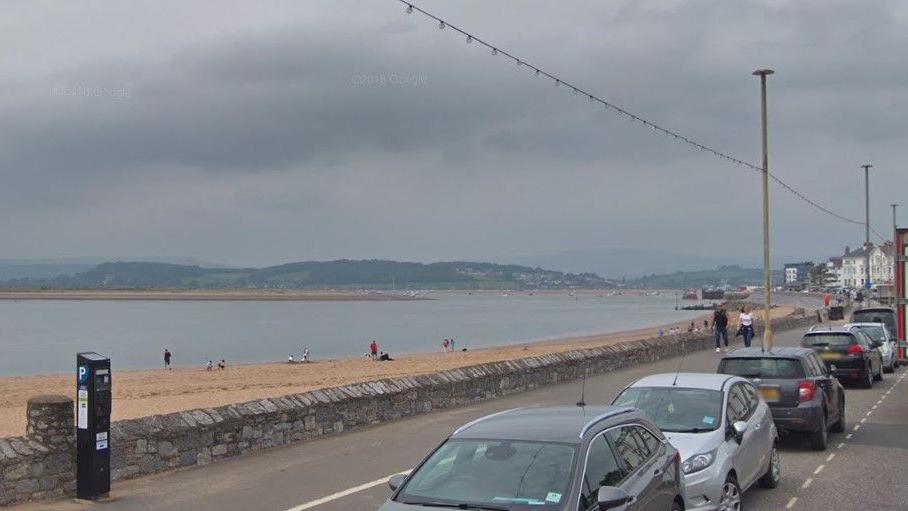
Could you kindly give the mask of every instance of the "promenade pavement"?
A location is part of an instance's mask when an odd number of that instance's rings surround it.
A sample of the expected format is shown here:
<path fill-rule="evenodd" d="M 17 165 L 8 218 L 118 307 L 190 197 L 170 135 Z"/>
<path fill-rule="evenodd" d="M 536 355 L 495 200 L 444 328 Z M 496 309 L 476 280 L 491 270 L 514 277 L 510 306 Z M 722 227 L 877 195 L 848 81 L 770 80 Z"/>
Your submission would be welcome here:
<path fill-rule="evenodd" d="M 64 511 L 94 509 L 114 511 L 163 510 L 223 511 L 242 510 L 283 511 L 338 511 L 377 509 L 390 493 L 385 483 L 390 475 L 410 468 L 457 427 L 475 418 L 509 408 L 536 404 L 551 405 L 577 402 L 580 384 L 573 381 L 471 406 L 431 413 L 336 436 L 240 457 L 209 466 L 162 474 L 114 484 L 110 500 L 90 504 L 73 500 L 29 504 L 12 509 L 19 511 Z M 745 494 L 744 505 L 748 510 L 905 509 L 908 498 L 908 476 L 903 469 L 908 463 L 908 382 L 904 382 L 905 368 L 869 389 L 847 388 L 847 432 L 830 436 L 830 448 L 825 452 L 811 451 L 799 437 L 782 441 L 783 480 L 776 490 L 753 489 Z M 672 359 L 624 369 L 586 380 L 586 401 L 591 404 L 607 404 L 624 386 L 645 375 L 673 370 L 714 372 L 720 356 L 710 350 L 690 354 L 684 360 Z M 796 345 L 801 331 L 776 333 L 778 345 Z"/>

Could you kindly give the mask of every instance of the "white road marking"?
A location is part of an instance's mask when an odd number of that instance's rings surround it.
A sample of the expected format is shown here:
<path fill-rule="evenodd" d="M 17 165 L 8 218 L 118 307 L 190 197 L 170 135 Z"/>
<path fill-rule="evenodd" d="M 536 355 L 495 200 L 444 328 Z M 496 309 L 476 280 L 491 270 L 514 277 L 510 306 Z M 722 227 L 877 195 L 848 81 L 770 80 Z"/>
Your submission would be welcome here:
<path fill-rule="evenodd" d="M 383 478 L 356 486 L 309 502 L 304 503 L 286 510 L 287 511 L 303 511 L 344 497 L 356 493 L 387 483 L 390 478 L 398 474 L 396 473 Z M 400 474 L 407 474 L 411 471 L 405 471 Z"/>
<path fill-rule="evenodd" d="M 801 487 L 803 489 L 805 489 L 809 487 L 813 480 L 812 478 L 807 478 L 804 482 Z"/>
<path fill-rule="evenodd" d="M 820 464 L 815 470 L 813 474 L 816 475 L 820 473 L 825 467 L 825 464 Z"/>
<path fill-rule="evenodd" d="M 845 443 L 842 443 L 838 444 L 837 448 L 840 449 L 844 447 Z"/>
<path fill-rule="evenodd" d="M 861 423 L 865 423 L 867 419 L 866 417 L 865 417 L 861 419 L 860 422 Z"/>
<path fill-rule="evenodd" d="M 831 453 L 826 459 L 826 462 L 830 462 L 836 455 L 835 453 Z"/>
<path fill-rule="evenodd" d="M 853 434 L 847 434 L 846 436 L 846 440 L 850 440 L 852 438 Z"/>
<path fill-rule="evenodd" d="M 862 425 L 858 424 L 853 427 L 853 431 L 857 431 L 862 427 L 860 426 Z"/>
<path fill-rule="evenodd" d="M 794 506 L 798 499 L 798 497 L 792 497 L 789 501 L 786 506 L 786 509 L 790 509 Z"/>
<path fill-rule="evenodd" d="M 878 403 L 872 406 L 871 410 L 875 410 L 878 406 L 881 401 L 878 401 Z"/>

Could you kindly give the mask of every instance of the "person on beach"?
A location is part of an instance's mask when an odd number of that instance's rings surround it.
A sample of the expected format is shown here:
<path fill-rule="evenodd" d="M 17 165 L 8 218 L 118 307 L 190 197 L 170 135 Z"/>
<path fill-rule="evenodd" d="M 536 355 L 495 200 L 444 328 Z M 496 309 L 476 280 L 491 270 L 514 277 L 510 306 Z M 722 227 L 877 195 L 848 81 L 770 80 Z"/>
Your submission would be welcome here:
<path fill-rule="evenodd" d="M 226 368 L 226 364 L 225 359 L 222 358 L 218 364 L 217 365 L 219 370 L 225 370 Z"/>
<path fill-rule="evenodd" d="M 207 362 L 206 369 L 208 371 L 212 371 L 213 367 L 213 363 L 211 359 Z"/>
<path fill-rule="evenodd" d="M 729 343 L 727 330 L 728 322 L 728 317 L 723 305 L 719 304 L 714 311 L 713 320 L 714 333 L 716 348 L 716 353 L 720 352 L 720 339 L 724 339 L 725 350 L 727 351 Z"/>
<path fill-rule="evenodd" d="M 448 339 L 446 338 L 445 338 L 442 343 L 443 348 L 443 352 L 447 353 L 449 351 L 450 343 Z"/>
<path fill-rule="evenodd" d="M 377 341 L 373 339 L 370 345 L 370 349 L 371 357 L 374 361 L 378 356 L 378 346 Z"/>
<path fill-rule="evenodd" d="M 450 349 L 452 352 L 455 351 L 455 340 L 452 336 L 450 339 Z"/>
<path fill-rule="evenodd" d="M 658 331 L 658 337 L 662 337 L 666 334 L 665 333 L 662 327 Z"/>
<path fill-rule="evenodd" d="M 743 338 L 745 347 L 751 347 L 751 342 L 754 336 L 754 318 L 746 306 L 742 306 L 740 312 L 738 319 L 738 330 L 741 334 Z"/>
<path fill-rule="evenodd" d="M 308 363 L 309 361 L 309 347 L 305 347 L 303 352 L 302 359 L 302 360 L 304 363 Z"/>
<path fill-rule="evenodd" d="M 295 363 L 294 357 L 291 353 L 288 357 L 288 363 L 292 364 Z"/>
<path fill-rule="evenodd" d="M 167 370 L 172 370 L 171 363 L 171 359 L 172 355 L 170 351 L 169 350 L 165 348 L 163 356 L 164 360 L 164 368 Z"/>
<path fill-rule="evenodd" d="M 382 351 L 379 358 L 380 361 L 391 361 L 395 360 L 389 355 L 391 354 Z"/>

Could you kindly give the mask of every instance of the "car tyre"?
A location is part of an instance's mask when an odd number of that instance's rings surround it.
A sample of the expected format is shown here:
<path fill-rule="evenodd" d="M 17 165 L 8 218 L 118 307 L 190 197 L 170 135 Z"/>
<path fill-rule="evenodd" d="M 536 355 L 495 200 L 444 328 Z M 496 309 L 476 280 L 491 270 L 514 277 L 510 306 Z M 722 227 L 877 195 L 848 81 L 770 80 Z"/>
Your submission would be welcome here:
<path fill-rule="evenodd" d="M 729 474 L 724 482 L 719 504 L 719 509 L 726 510 L 741 511 L 743 508 L 741 487 L 734 475 Z"/>
<path fill-rule="evenodd" d="M 844 398 L 839 398 L 839 409 L 840 413 L 839 418 L 837 422 L 831 426 L 830 431 L 837 433 L 843 433 L 846 427 L 845 404 Z"/>
<path fill-rule="evenodd" d="M 881 363 L 880 367 L 879 372 L 873 377 L 875 381 L 883 381 L 883 368 Z"/>
<path fill-rule="evenodd" d="M 674 500 L 671 507 L 671 511 L 684 511 L 683 505 L 676 500 Z"/>
<path fill-rule="evenodd" d="M 781 479 L 781 458 L 775 445 L 773 445 L 770 457 L 770 463 L 765 474 L 759 479 L 758 483 L 760 487 L 768 489 L 773 489 L 777 487 Z"/>
<path fill-rule="evenodd" d="M 871 369 L 869 365 L 866 369 L 866 380 L 862 382 L 862 386 L 865 388 L 871 388 L 873 387 L 873 383 L 874 377 L 873 377 Z"/>
<path fill-rule="evenodd" d="M 811 448 L 815 450 L 822 451 L 826 450 L 828 445 L 828 435 L 826 415 L 825 411 L 821 416 L 819 428 L 817 431 L 810 433 L 809 437 Z"/>

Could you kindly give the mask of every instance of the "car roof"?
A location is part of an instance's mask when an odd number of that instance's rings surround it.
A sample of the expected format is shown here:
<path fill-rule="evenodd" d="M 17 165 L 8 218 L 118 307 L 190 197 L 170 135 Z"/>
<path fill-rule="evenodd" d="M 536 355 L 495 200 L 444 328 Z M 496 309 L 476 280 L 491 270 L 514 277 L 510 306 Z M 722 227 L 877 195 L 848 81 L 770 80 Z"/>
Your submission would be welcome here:
<path fill-rule="evenodd" d="M 633 383 L 630 387 L 668 387 L 675 386 L 681 388 L 692 388 L 714 390 L 722 391 L 729 379 L 741 379 L 741 378 L 724 374 L 710 373 L 681 373 L 665 373 L 647 376 Z"/>
<path fill-rule="evenodd" d="M 877 322 L 870 322 L 864 321 L 866 322 L 851 322 L 844 325 L 845 328 L 856 327 L 863 327 L 868 326 L 881 327 L 885 328 L 885 323 Z"/>
<path fill-rule="evenodd" d="M 852 312 L 852 314 L 856 313 L 865 312 L 884 312 L 893 314 L 896 312 L 892 308 L 884 307 L 870 307 L 858 309 Z"/>
<path fill-rule="evenodd" d="M 738 349 L 725 355 L 722 359 L 747 358 L 798 358 L 808 356 L 815 351 L 811 349 L 802 347 L 780 347 L 776 346 L 769 350 L 764 350 L 756 347 Z"/>
<path fill-rule="evenodd" d="M 646 420 L 642 412 L 630 407 L 600 406 L 534 406 L 509 410 L 482 417 L 461 427 L 452 434 L 452 438 L 495 439 L 503 439 L 519 441 L 540 441 L 574 443 L 579 444 L 585 434 L 590 428 L 605 423 L 606 427 L 634 420 Z"/>
<path fill-rule="evenodd" d="M 817 326 L 805 333 L 805 335 L 811 335 L 834 334 L 851 335 L 852 333 L 851 327 L 841 326 L 831 326 L 831 325 L 827 328 L 822 328 Z"/>

